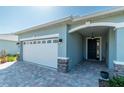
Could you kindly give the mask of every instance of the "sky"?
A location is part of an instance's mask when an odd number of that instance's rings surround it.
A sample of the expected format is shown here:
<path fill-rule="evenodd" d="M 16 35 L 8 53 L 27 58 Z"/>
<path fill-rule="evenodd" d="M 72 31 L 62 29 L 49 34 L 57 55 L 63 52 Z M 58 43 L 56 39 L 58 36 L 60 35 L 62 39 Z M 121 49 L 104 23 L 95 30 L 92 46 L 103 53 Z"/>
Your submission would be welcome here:
<path fill-rule="evenodd" d="M 23 30 L 24 29 L 41 24 L 42 24 L 59 19 L 72 15 L 75 16 L 81 16 L 89 14 L 95 12 L 106 10 L 112 9 L 114 7 L 98 6 L 71 6 L 65 7 L 66 6 L 60 7 L 54 6 L 48 6 L 44 7 L 38 6 L 34 6 L 30 7 L 26 6 L 1 6 L 0 9 L 0 34 L 12 33 Z"/>

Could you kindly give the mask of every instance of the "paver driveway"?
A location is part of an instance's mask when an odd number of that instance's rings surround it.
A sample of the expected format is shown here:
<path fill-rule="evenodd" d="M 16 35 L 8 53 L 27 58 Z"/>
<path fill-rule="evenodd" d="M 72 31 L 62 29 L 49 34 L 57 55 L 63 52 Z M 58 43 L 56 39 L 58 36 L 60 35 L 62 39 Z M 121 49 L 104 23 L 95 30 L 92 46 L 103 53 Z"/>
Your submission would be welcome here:
<path fill-rule="evenodd" d="M 68 73 L 60 73 L 55 70 L 52 70 L 47 68 L 41 67 L 35 64 L 32 64 L 24 62 L 16 62 L 7 68 L 1 69 L 0 70 L 0 86 L 3 87 L 25 87 L 23 86 L 30 87 L 64 87 L 77 87 L 83 87 L 81 86 L 88 87 L 94 87 L 98 86 L 99 71 L 104 70 L 106 70 L 106 67 L 102 64 L 99 63 L 85 62 L 79 64 L 73 69 Z"/>

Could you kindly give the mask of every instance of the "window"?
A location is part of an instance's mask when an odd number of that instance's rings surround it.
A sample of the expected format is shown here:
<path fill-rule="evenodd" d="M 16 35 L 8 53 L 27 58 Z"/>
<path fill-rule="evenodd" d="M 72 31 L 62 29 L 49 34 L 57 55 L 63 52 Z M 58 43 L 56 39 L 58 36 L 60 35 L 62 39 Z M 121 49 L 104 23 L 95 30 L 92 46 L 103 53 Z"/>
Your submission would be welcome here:
<path fill-rule="evenodd" d="M 98 37 L 96 40 L 96 49 L 97 47 L 96 53 L 98 60 L 100 57 L 100 39 Z"/>
<path fill-rule="evenodd" d="M 24 46 L 26 43 L 27 42 L 23 42 Z"/>
<path fill-rule="evenodd" d="M 26 44 L 29 44 L 29 41 L 27 41 Z"/>
<path fill-rule="evenodd" d="M 40 41 L 36 42 L 39 44 L 42 42 Z"/>
<path fill-rule="evenodd" d="M 47 40 L 47 43 L 51 43 L 51 40 Z"/>
<path fill-rule="evenodd" d="M 58 40 L 56 39 L 57 40 L 53 40 L 53 43 L 58 43 Z"/>
<path fill-rule="evenodd" d="M 47 42 L 44 40 L 41 42 L 44 44 Z"/>
<path fill-rule="evenodd" d="M 32 44 L 32 41 L 29 43 Z"/>
<path fill-rule="evenodd" d="M 33 41 L 33 44 L 36 44 L 36 41 Z"/>

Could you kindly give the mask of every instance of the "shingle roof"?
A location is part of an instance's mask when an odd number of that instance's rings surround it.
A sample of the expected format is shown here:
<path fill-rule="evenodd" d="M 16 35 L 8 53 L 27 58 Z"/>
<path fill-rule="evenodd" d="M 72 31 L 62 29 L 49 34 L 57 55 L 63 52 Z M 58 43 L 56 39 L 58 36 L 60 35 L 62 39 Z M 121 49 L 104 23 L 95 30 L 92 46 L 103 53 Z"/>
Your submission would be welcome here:
<path fill-rule="evenodd" d="M 86 15 L 87 16 L 75 17 L 71 16 L 67 17 L 57 20 L 43 24 L 31 27 L 32 28 L 27 28 L 27 29 L 16 32 L 15 34 L 19 35 L 19 34 L 27 32 L 34 31 L 36 29 L 37 29 L 49 26 L 60 23 L 67 22 L 73 22 L 82 20 L 87 19 L 93 18 L 96 17 L 108 15 L 117 13 L 122 12 L 124 12 L 124 7 L 118 7 L 120 8 L 116 8 L 109 10 L 105 11 L 107 10 L 103 11 L 101 11 L 96 13 L 95 11 L 95 13 Z"/>

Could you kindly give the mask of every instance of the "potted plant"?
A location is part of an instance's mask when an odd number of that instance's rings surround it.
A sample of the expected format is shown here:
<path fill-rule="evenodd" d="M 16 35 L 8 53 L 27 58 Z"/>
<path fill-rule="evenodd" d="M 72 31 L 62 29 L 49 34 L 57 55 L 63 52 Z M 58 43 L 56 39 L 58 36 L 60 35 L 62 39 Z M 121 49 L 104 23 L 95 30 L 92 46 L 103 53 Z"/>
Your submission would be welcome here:
<path fill-rule="evenodd" d="M 109 73 L 105 71 L 101 71 L 100 74 L 103 79 L 109 79 Z"/>

